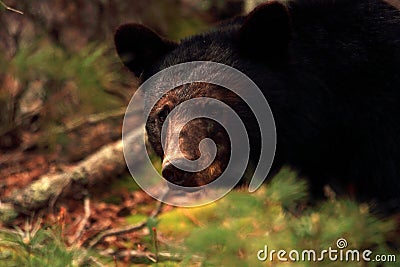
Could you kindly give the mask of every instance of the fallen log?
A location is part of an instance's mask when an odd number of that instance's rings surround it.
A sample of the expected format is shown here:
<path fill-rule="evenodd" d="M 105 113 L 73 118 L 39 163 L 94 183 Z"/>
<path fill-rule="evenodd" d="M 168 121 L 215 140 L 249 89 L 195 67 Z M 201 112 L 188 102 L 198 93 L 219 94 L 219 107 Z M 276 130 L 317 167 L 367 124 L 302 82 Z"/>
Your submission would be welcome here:
<path fill-rule="evenodd" d="M 121 140 L 111 144 L 105 145 L 101 149 L 75 165 L 64 169 L 63 173 L 49 174 L 44 175 L 26 187 L 14 193 L 11 198 L 4 200 L 0 203 L 0 218 L 3 223 L 9 223 L 21 213 L 28 214 L 43 208 L 52 206 L 61 195 L 68 196 L 82 194 L 85 188 L 91 188 L 101 184 L 105 181 L 110 180 L 110 177 L 115 177 L 123 173 L 126 169 L 126 165 L 123 153 L 123 142 Z M 130 142 L 134 142 L 135 139 L 140 137 L 144 127 L 139 127 L 130 133 Z M 138 155 L 139 158 L 145 155 Z"/>

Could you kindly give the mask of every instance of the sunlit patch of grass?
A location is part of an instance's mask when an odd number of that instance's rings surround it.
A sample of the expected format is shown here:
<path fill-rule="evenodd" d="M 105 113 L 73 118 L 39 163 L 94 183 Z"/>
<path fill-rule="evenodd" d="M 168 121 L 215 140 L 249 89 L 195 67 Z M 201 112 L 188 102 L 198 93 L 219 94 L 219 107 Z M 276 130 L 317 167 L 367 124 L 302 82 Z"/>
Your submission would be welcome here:
<path fill-rule="evenodd" d="M 329 200 L 323 201 L 318 205 L 306 208 L 304 203 L 307 199 L 307 185 L 304 181 L 297 178 L 295 173 L 285 169 L 280 173 L 269 183 L 253 194 L 243 191 L 231 192 L 225 197 L 211 205 L 197 208 L 177 208 L 160 216 L 158 228 L 161 233 L 180 242 L 180 248 L 176 248 L 184 257 L 184 263 L 188 266 L 201 262 L 202 266 L 260 266 L 267 263 L 261 263 L 257 258 L 257 252 L 267 244 L 269 249 L 300 250 L 314 249 L 318 252 L 331 247 L 336 249 L 336 241 L 340 238 L 346 238 L 350 248 L 359 249 L 373 248 L 374 253 L 393 254 L 398 254 L 387 246 L 386 240 L 396 229 L 394 221 L 379 219 L 369 213 L 367 206 L 347 199 Z M 318 266 L 354 266 L 354 262 L 334 262 L 326 260 L 322 262 L 318 262 Z M 274 266 L 286 266 L 287 263 L 276 261 L 270 263 Z M 311 262 L 301 262 L 298 266 L 312 266 Z"/>

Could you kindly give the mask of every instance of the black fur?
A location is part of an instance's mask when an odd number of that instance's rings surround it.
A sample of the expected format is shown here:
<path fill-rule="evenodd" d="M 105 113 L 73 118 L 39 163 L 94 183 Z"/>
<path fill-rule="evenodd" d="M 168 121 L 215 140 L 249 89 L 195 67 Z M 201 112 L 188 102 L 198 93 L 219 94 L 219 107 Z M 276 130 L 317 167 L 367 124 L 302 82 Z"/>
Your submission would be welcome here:
<path fill-rule="evenodd" d="M 338 191 L 347 192 L 349 186 L 354 187 L 359 200 L 375 200 L 390 209 L 398 208 L 400 195 L 400 12 L 381 0 L 313 0 L 288 1 L 285 8 L 280 4 L 266 4 L 259 9 L 264 13 L 252 12 L 249 17 L 240 17 L 224 23 L 208 32 L 184 39 L 174 48 L 144 67 L 143 80 L 162 69 L 175 64 L 197 60 L 207 60 L 227 64 L 247 74 L 261 88 L 271 107 L 276 121 L 278 141 L 273 171 L 288 164 L 310 179 L 314 192 L 322 192 L 322 186 L 328 183 Z M 254 132 L 252 148 L 256 152 L 259 137 L 253 120 L 248 127 Z M 242 32 L 256 14 L 259 18 L 260 24 L 252 23 L 250 32 L 244 36 Z M 243 118 L 251 117 L 244 105 L 239 107 Z M 152 135 L 152 125 L 147 125 L 148 135 Z M 150 140 L 157 143 L 160 137 L 156 136 Z M 272 16 L 270 12 L 277 12 L 278 17 Z M 186 92 L 182 98 L 191 96 Z M 276 6 L 271 10 L 267 5 Z M 284 14 L 284 9 L 287 13 L 287 19 Z"/>

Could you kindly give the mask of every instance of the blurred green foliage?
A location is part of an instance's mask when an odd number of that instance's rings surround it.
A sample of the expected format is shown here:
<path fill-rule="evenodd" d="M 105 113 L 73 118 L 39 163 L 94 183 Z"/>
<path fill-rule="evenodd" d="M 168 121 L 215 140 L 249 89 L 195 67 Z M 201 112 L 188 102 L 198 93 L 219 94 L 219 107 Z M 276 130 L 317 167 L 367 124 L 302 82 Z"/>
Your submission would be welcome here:
<path fill-rule="evenodd" d="M 181 261 L 154 262 L 153 266 L 287 266 L 291 262 L 268 261 L 262 262 L 257 259 L 257 252 L 267 245 L 269 250 L 301 251 L 313 249 L 318 253 L 330 247 L 337 249 L 336 240 L 343 238 L 347 239 L 349 249 L 362 251 L 369 248 L 373 253 L 371 257 L 378 254 L 395 255 L 399 259 L 400 253 L 387 245 L 396 230 L 395 220 L 379 219 L 370 213 L 367 205 L 344 199 L 322 201 L 317 205 L 311 207 L 307 205 L 307 184 L 303 181 L 295 179 L 296 174 L 286 169 L 281 172 L 269 183 L 253 194 L 240 190 L 233 191 L 218 201 L 205 206 L 194 208 L 176 208 L 163 213 L 156 219 L 143 215 L 149 213 L 148 209 L 136 213 L 127 217 L 126 222 L 133 225 L 147 220 L 148 235 L 143 236 L 140 243 L 154 253 L 161 252 L 169 252 L 173 255 L 180 255 Z M 56 226 L 52 228 L 41 228 L 36 231 L 24 232 L 20 230 L 1 230 L 0 235 L 0 266 L 90 266 L 90 253 L 85 250 L 78 250 L 65 245 L 61 232 Z M 304 261 L 293 263 L 297 266 L 382 266 L 377 263 L 330 261 L 326 256 L 324 261 L 316 262 Z M 159 244 L 158 251 L 154 246 L 153 226 L 157 229 Z M 137 245 L 125 240 L 126 249 L 135 249 Z M 397 266 L 394 261 L 383 266 Z"/>
<path fill-rule="evenodd" d="M 12 98 L 8 92 L 3 90 L 0 96 L 0 103 L 5 102 L 10 106 L 15 105 L 15 108 L 9 108 L 6 113 L 0 115 L 3 121 L 9 121 L 9 125 L 4 125 L 5 129 L 14 127 L 12 119 L 16 122 L 24 118 L 24 114 L 20 113 L 30 103 L 37 101 L 37 97 L 30 100 L 21 101 L 21 96 L 31 93 L 34 86 L 39 93 L 42 103 L 35 112 L 41 116 L 39 121 L 42 134 L 39 142 L 40 147 L 47 146 L 52 150 L 57 146 L 66 147 L 71 143 L 67 132 L 59 131 L 59 126 L 63 126 L 72 121 L 83 118 L 88 115 L 114 110 L 125 105 L 127 98 L 130 94 L 127 89 L 128 78 L 122 70 L 122 65 L 113 50 L 104 44 L 93 43 L 77 51 L 71 52 L 64 49 L 45 38 L 41 38 L 28 45 L 22 46 L 11 60 L 6 60 L 0 56 L 0 74 L 5 73 L 17 80 L 21 88 L 20 94 Z"/>
<path fill-rule="evenodd" d="M 200 261 L 202 266 L 285 266 L 289 263 L 276 261 L 263 263 L 257 260 L 257 252 L 267 245 L 269 249 L 300 250 L 314 249 L 319 252 L 330 247 L 336 248 L 336 241 L 340 238 L 346 238 L 350 249 L 371 249 L 374 253 L 391 254 L 397 254 L 399 260 L 400 254 L 389 248 L 386 242 L 395 231 L 395 221 L 379 219 L 369 213 L 367 204 L 358 204 L 347 199 L 325 201 L 314 207 L 305 207 L 308 193 L 306 182 L 297 179 L 294 173 L 284 169 L 267 185 L 253 194 L 241 191 L 234 191 L 215 203 L 200 208 L 177 208 L 172 211 L 161 215 L 158 228 L 160 232 L 175 240 L 174 245 L 178 240 L 184 249 L 172 246 L 167 249 L 183 254 L 184 261 L 176 266 L 199 266 L 195 263 Z M 349 262 L 332 262 L 326 260 L 322 262 L 298 262 L 295 266 L 364 266 L 363 263 Z M 371 264 L 367 266 L 378 266 L 378 264 Z"/>
<path fill-rule="evenodd" d="M 67 52 L 45 39 L 20 49 L 12 60 L 6 64 L 8 72 L 13 74 L 24 84 L 38 79 L 47 81 L 46 91 L 49 99 L 51 94 L 55 94 L 65 88 L 68 82 L 72 83 L 68 89 L 72 91 L 84 105 L 81 105 L 79 109 L 63 107 L 73 104 L 61 98 L 57 105 L 62 111 L 58 116 L 66 116 L 65 112 L 84 114 L 88 114 L 97 111 L 104 111 L 122 105 L 115 98 L 106 93 L 107 90 L 112 90 L 116 85 L 117 81 L 123 80 L 113 68 L 118 59 L 106 54 L 106 47 L 103 45 L 92 44 L 75 53 Z"/>

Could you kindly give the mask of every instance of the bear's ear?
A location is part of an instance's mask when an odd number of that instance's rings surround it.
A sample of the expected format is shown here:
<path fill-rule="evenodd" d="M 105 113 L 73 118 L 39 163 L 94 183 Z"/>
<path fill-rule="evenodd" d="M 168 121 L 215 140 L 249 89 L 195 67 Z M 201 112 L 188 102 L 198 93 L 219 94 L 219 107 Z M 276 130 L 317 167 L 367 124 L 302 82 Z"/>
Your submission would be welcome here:
<path fill-rule="evenodd" d="M 258 6 L 249 14 L 245 18 L 244 23 L 239 32 L 239 41 L 240 49 L 245 53 L 256 58 L 275 60 L 279 62 L 286 59 L 288 52 L 288 46 L 291 36 L 291 29 L 289 11 L 285 5 L 277 1 L 273 1 Z"/>
<path fill-rule="evenodd" d="M 140 24 L 124 24 L 117 29 L 114 36 L 114 40 L 117 52 L 123 63 L 138 77 L 141 75 L 144 70 L 164 55 L 175 48 L 177 44 L 161 37 L 156 33 L 148 28 Z"/>

